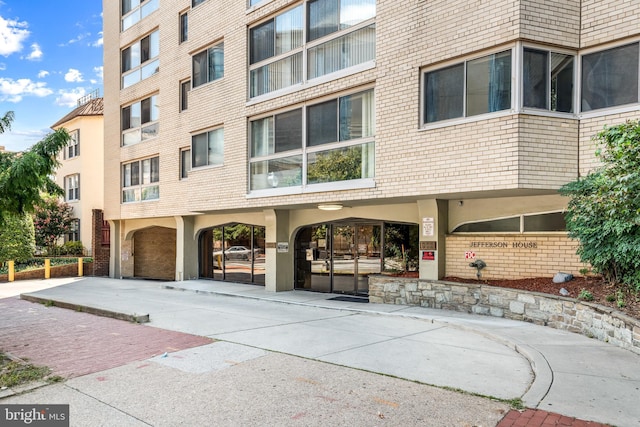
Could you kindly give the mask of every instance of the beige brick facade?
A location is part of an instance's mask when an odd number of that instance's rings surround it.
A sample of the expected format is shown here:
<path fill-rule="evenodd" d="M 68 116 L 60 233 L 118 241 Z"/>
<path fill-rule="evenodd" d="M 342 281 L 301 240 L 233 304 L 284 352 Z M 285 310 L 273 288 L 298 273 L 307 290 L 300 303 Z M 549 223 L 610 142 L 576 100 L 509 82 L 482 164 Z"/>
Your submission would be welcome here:
<path fill-rule="evenodd" d="M 424 218 L 436 217 L 434 235 L 422 234 L 420 241 L 438 241 L 438 262 L 447 267 L 433 268 L 427 259 L 420 264 L 421 275 L 440 276 L 469 270 L 458 258 L 470 236 L 451 234 L 457 224 L 541 212 L 561 212 L 567 201 L 556 194 L 560 187 L 597 166 L 591 137 L 606 125 L 638 117 L 638 104 L 580 115 L 578 91 L 581 50 L 625 43 L 640 35 L 640 14 L 632 2 L 556 0 L 375 1 L 375 15 L 365 25 L 375 25 L 375 59 L 256 98 L 249 98 L 250 29 L 300 5 L 307 6 L 302 0 L 264 0 L 249 8 L 247 2 L 206 0 L 192 9 L 190 1 L 161 2 L 158 9 L 127 30 L 120 32 L 120 3 L 104 0 L 105 108 L 105 218 L 112 222 L 112 276 L 134 275 L 134 261 L 130 256 L 137 231 L 154 225 L 176 229 L 176 279 L 198 277 L 198 239 L 203 230 L 225 224 L 242 223 L 266 227 L 267 289 L 292 289 L 297 231 L 307 225 L 348 220 L 393 221 L 422 225 Z M 255 119 L 307 107 L 369 89 L 375 92 L 375 174 L 374 178 L 273 191 L 250 191 L 250 122 Z M 511 52 L 510 107 L 491 113 L 425 124 L 425 73 L 502 52 Z M 562 113 L 522 108 L 522 66 L 523 46 L 575 56 L 574 111 Z M 502 277 L 547 276 L 562 269 L 580 269 L 574 246 L 563 233 L 531 236 L 524 234 L 516 236 L 482 236 L 477 239 L 536 240 L 537 251 L 513 251 L 514 256 L 488 254 L 489 273 Z M 159 72 L 122 90 L 121 51 L 157 30 L 159 34 Z M 159 112 L 158 137 L 122 148 L 121 109 L 156 94 Z M 159 157 L 159 199 L 122 204 L 122 164 Z M 180 150 L 191 146 L 191 136 L 218 128 L 224 128 L 224 163 L 192 170 L 187 179 L 180 179 Z M 224 77 L 190 89 L 187 110 L 180 111 L 180 83 L 192 78 L 192 56 L 224 42 Z M 188 13 L 188 41 L 179 43 L 179 15 Z M 318 211 L 316 204 L 340 201 L 346 208 L 336 212 Z M 317 43 L 306 41 L 303 59 Z M 276 252 L 276 244 L 287 243 L 290 249 Z M 459 211 L 462 202 L 474 210 Z M 531 261 L 525 268 L 518 262 Z M 338 34 L 350 34 L 348 27 Z"/>

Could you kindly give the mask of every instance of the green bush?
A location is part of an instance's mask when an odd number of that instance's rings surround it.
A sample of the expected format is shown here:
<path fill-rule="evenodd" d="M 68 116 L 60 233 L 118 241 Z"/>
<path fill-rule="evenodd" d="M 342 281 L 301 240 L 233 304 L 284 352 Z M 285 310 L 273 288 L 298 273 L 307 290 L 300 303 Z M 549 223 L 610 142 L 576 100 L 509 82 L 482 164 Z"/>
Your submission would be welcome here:
<path fill-rule="evenodd" d="M 84 248 L 81 241 L 71 241 L 65 243 L 60 249 L 60 254 L 63 255 L 82 256 L 84 252 Z"/>
<path fill-rule="evenodd" d="M 34 227 L 31 218 L 26 215 L 16 215 L 8 214 L 3 216 L 4 220 L 0 226 L 0 265 L 10 260 L 19 261 L 25 261 L 32 257 L 35 249 Z"/>
<path fill-rule="evenodd" d="M 569 236 L 579 241 L 578 253 L 582 262 L 589 263 L 595 272 L 602 274 L 607 282 L 617 285 L 627 285 L 636 291 L 640 291 L 640 123 L 636 121 L 629 121 L 623 124 L 606 128 L 595 137 L 598 144 L 596 155 L 601 161 L 602 166 L 586 176 L 564 186 L 561 190 L 562 194 L 571 198 L 566 214 L 567 228 Z"/>

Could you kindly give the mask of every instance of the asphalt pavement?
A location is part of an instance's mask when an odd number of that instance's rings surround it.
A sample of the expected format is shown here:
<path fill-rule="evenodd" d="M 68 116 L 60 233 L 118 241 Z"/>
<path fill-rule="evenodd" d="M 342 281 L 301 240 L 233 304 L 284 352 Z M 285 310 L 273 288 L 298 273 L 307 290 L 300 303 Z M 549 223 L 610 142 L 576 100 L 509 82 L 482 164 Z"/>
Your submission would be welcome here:
<path fill-rule="evenodd" d="M 522 399 L 526 407 L 619 426 L 640 426 L 640 357 L 632 352 L 582 336 L 522 322 L 414 307 L 333 300 L 335 295 L 298 291 L 270 293 L 257 286 L 208 281 L 162 282 L 93 278 L 56 279 L 55 286 L 23 295 L 84 310 L 88 308 L 142 318 L 149 316 L 146 326 L 211 339 L 212 343 L 186 348 L 70 379 L 26 394 L 3 399 L 2 403 L 35 402 L 72 403 L 72 418 L 84 425 L 363 425 L 496 426 L 509 410 L 506 400 Z M 450 390 L 463 390 L 476 396 Z M 91 424 L 80 422 L 91 418 Z"/>

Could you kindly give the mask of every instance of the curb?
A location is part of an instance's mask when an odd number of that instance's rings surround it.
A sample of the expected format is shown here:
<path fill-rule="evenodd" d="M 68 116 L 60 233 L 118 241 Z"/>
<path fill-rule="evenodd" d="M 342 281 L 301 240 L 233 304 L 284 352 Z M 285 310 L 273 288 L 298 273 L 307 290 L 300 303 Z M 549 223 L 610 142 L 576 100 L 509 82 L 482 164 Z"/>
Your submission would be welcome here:
<path fill-rule="evenodd" d="M 20 294 L 20 298 L 24 300 L 45 305 L 52 305 L 58 307 L 87 313 L 103 317 L 114 318 L 112 319 L 123 320 L 135 323 L 147 323 L 150 321 L 149 314 L 141 314 L 143 315 L 116 312 L 100 308 L 67 302 L 57 299 L 45 298 L 30 294 Z"/>

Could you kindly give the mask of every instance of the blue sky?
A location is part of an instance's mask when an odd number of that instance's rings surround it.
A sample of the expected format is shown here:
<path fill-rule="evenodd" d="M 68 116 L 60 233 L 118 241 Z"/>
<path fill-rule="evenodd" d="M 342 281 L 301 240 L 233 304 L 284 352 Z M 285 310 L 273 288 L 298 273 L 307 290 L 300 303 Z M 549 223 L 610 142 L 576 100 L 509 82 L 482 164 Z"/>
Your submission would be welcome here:
<path fill-rule="evenodd" d="M 18 151 L 26 149 L 43 138 L 51 130 L 50 126 L 75 108 L 77 99 L 97 89 L 102 93 L 102 0 L 68 0 L 64 1 L 48 0 L 0 0 L 0 117 L 8 111 L 14 111 L 15 117 L 11 131 L 0 135 L 0 145 L 11 151 Z"/>

